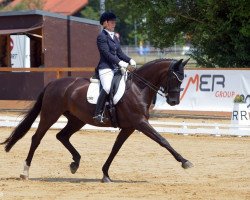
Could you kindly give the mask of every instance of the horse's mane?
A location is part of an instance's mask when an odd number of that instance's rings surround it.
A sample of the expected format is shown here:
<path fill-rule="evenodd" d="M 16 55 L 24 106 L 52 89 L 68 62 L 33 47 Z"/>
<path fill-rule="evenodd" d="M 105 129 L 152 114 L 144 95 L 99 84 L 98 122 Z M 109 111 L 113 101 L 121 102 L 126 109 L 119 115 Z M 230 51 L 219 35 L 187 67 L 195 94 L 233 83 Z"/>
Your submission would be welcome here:
<path fill-rule="evenodd" d="M 135 72 L 139 72 L 144 69 L 151 65 L 157 64 L 158 62 L 169 61 L 173 61 L 176 59 L 163 58 L 159 58 L 161 59 L 156 59 L 145 64 L 139 68 L 136 69 Z"/>
<path fill-rule="evenodd" d="M 139 72 L 141 72 L 148 68 L 149 66 L 154 65 L 160 62 L 169 61 L 174 61 L 174 59 L 170 59 L 162 58 L 161 59 L 157 59 L 149 62 L 145 64 L 139 68 L 135 69 L 134 71 L 129 78 L 130 79 L 132 78 L 135 83 L 137 83 L 137 85 L 142 89 L 147 86 L 146 85 L 144 82 L 145 81 L 142 81 L 139 74 L 141 73 Z M 133 73 L 135 77 L 134 79 L 133 77 Z M 139 75 L 139 78 L 138 76 Z"/>

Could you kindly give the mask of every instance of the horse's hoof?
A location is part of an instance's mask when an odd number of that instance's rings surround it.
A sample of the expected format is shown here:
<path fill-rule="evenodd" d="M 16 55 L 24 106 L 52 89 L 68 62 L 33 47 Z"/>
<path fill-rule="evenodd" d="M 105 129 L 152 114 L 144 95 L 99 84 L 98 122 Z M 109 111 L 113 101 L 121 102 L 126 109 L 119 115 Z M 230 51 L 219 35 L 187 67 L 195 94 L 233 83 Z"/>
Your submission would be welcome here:
<path fill-rule="evenodd" d="M 28 180 L 30 178 L 28 176 L 24 174 L 20 174 L 20 179 L 23 180 Z"/>
<path fill-rule="evenodd" d="M 101 181 L 103 183 L 111 183 L 112 181 L 109 177 L 104 175 Z"/>
<path fill-rule="evenodd" d="M 70 170 L 72 174 L 75 174 L 79 167 L 79 164 L 75 162 L 72 162 L 70 165 Z"/>
<path fill-rule="evenodd" d="M 189 161 L 185 161 L 187 162 L 182 163 L 182 167 L 185 169 L 192 168 L 194 165 Z"/>

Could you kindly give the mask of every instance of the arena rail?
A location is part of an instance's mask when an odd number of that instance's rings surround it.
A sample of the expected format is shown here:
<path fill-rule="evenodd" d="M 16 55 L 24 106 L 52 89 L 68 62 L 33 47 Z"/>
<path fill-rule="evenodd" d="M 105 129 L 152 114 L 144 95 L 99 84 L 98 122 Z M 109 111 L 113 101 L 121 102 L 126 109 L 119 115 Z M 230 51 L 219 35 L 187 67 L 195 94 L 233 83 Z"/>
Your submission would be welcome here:
<path fill-rule="evenodd" d="M 175 122 L 169 122 L 150 120 L 150 124 L 160 133 L 168 133 L 186 135 L 201 135 L 224 136 L 234 136 L 243 137 L 250 136 L 250 126 L 242 125 L 223 124 L 213 123 L 197 123 Z M 4 116 L 0 116 L 0 127 L 15 127 L 19 124 L 22 119 L 21 117 Z M 88 130 L 107 131 L 116 132 L 120 130 L 118 128 L 106 127 L 98 127 L 89 125 L 85 125 L 81 130 Z M 65 117 L 60 117 L 58 121 L 50 129 L 61 129 L 66 126 L 67 120 Z M 39 116 L 33 124 L 31 128 L 37 128 L 39 121 Z"/>
<path fill-rule="evenodd" d="M 56 77 L 57 79 L 61 78 L 63 73 L 66 72 L 93 72 L 95 68 L 93 67 L 81 67 L 73 68 L 57 67 L 39 68 L 17 68 L 5 67 L 1 67 L 0 70 L 0 72 L 54 72 L 56 73 Z"/>

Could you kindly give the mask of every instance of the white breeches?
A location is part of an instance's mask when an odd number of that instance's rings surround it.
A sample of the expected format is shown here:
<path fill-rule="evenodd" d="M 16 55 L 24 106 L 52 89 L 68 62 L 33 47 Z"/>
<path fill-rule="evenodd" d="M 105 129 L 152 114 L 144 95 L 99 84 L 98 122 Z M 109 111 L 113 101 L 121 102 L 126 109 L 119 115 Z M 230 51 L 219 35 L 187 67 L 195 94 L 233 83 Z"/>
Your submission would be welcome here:
<path fill-rule="evenodd" d="M 99 73 L 100 80 L 104 90 L 105 90 L 107 94 L 109 94 L 111 86 L 112 81 L 114 76 L 114 71 L 110 69 L 101 69 L 100 68 Z"/>

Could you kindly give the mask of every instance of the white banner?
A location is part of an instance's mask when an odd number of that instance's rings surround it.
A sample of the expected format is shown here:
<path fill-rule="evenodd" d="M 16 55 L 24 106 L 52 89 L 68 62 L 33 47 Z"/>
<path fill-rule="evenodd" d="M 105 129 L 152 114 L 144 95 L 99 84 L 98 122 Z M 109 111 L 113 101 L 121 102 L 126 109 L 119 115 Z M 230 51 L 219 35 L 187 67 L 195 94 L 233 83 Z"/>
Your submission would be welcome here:
<path fill-rule="evenodd" d="M 11 65 L 13 68 L 17 68 L 21 67 L 26 68 L 30 68 L 30 38 L 24 35 L 11 35 L 10 38 L 11 57 Z"/>
<path fill-rule="evenodd" d="M 166 103 L 166 99 L 158 95 L 156 101 L 154 109 L 165 110 L 177 110 L 200 111 L 214 111 L 231 112 L 233 108 L 233 104 L 234 97 L 238 94 L 243 95 L 249 110 L 250 108 L 250 70 L 240 69 L 242 70 L 232 69 L 225 70 L 217 69 L 186 69 L 185 72 L 185 78 L 181 86 L 182 90 L 181 95 L 181 101 L 179 105 L 174 106 L 170 106 Z"/>

